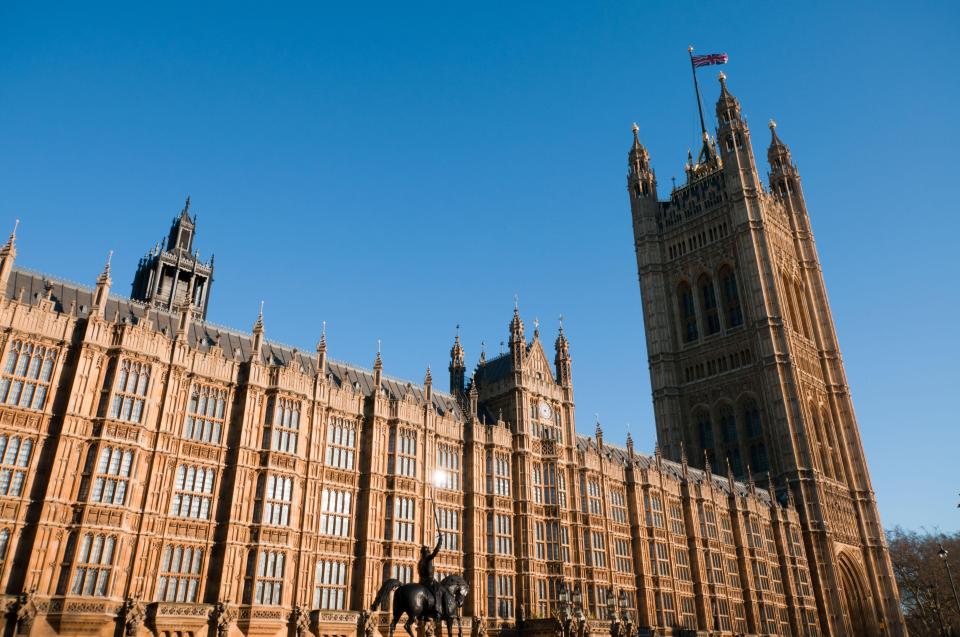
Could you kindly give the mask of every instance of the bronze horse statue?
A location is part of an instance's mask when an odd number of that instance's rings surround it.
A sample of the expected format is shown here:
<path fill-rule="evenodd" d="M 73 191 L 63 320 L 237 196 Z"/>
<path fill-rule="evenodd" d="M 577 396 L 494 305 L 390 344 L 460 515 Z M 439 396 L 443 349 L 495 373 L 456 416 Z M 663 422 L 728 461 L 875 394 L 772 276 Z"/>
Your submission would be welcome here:
<path fill-rule="evenodd" d="M 385 610 L 387 598 L 391 592 L 395 591 L 392 602 L 392 619 L 387 637 L 393 637 L 396 626 L 401 616 L 406 614 L 408 619 L 403 626 L 410 637 L 416 637 L 410 628 L 414 621 L 426 621 L 431 620 L 436 621 L 438 637 L 442 637 L 441 621 L 447 625 L 447 637 L 452 637 L 452 623 L 456 619 L 459 637 L 463 637 L 461 619 L 458 612 L 471 588 L 465 579 L 457 575 L 449 575 L 436 585 L 440 595 L 435 596 L 428 586 L 418 583 L 401 584 L 397 579 L 387 579 L 381 587 L 370 610 L 375 611 L 382 606 Z"/>

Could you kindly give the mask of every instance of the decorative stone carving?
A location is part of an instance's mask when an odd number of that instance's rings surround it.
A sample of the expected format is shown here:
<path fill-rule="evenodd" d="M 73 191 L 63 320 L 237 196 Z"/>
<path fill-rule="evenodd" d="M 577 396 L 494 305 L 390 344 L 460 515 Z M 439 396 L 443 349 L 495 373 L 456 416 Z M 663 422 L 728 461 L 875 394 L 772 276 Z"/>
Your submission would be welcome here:
<path fill-rule="evenodd" d="M 212 614 L 216 631 L 216 637 L 228 637 L 230 630 L 230 625 L 236 620 L 237 616 L 236 611 L 219 601 L 215 606 Z"/>
<path fill-rule="evenodd" d="M 487 633 L 484 622 L 483 618 L 475 615 L 472 619 L 472 624 L 471 637 L 486 637 Z"/>
<path fill-rule="evenodd" d="M 23 593 L 18 598 L 16 605 L 16 626 L 17 634 L 26 635 L 30 633 L 33 622 L 37 614 L 37 609 L 32 593 Z"/>
<path fill-rule="evenodd" d="M 120 610 L 119 614 L 123 622 L 124 630 L 124 634 L 128 637 L 136 637 L 145 620 L 146 616 L 145 608 L 138 598 L 127 598 L 124 602 Z"/>
<path fill-rule="evenodd" d="M 301 606 L 296 606 L 293 611 L 291 616 L 291 620 L 294 626 L 296 637 L 306 637 L 310 635 L 310 615 L 308 610 Z"/>
<path fill-rule="evenodd" d="M 381 637 L 381 634 L 378 629 L 372 613 L 368 610 L 365 609 L 361 611 L 358 620 L 358 634 L 362 637 Z"/>

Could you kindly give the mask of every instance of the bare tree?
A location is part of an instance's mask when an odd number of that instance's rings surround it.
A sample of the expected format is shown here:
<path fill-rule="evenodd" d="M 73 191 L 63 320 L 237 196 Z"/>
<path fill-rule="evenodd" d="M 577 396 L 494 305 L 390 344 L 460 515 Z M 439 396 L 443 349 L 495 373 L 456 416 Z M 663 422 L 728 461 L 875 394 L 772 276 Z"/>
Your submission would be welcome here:
<path fill-rule="evenodd" d="M 900 590 L 901 602 L 909 634 L 915 637 L 955 637 L 960 635 L 960 612 L 952 585 L 947 572 L 947 561 L 955 576 L 960 570 L 960 532 L 949 535 L 938 533 L 910 531 L 898 527 L 887 532 L 894 573 Z"/>

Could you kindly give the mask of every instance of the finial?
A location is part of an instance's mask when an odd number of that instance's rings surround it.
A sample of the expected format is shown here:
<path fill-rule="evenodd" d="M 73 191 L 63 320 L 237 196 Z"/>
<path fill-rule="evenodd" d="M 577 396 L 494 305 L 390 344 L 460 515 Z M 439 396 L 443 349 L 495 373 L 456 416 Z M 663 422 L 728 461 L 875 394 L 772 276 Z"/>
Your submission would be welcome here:
<path fill-rule="evenodd" d="M 694 49 L 692 45 L 689 45 L 688 48 L 688 53 L 692 53 Z"/>
<path fill-rule="evenodd" d="M 8 246 L 13 247 L 16 237 L 16 235 L 20 221 L 18 217 L 15 221 L 14 227 L 9 237 Z"/>
<path fill-rule="evenodd" d="M 254 326 L 254 331 L 263 331 L 264 324 L 263 317 L 264 302 L 262 299 L 260 302 L 258 316 Z"/>
<path fill-rule="evenodd" d="M 687 465 L 687 458 L 683 441 L 681 440 L 679 444 L 680 448 L 680 456 L 681 464 Z"/>
<path fill-rule="evenodd" d="M 721 83 L 725 81 L 727 76 L 726 76 L 724 72 L 720 71 L 718 75 L 718 79 L 722 82 Z"/>
<path fill-rule="evenodd" d="M 534 335 L 536 338 L 539 334 L 539 323 L 540 325 L 539 319 L 535 317 L 534 321 L 534 325 L 535 329 L 534 331 Z"/>
<path fill-rule="evenodd" d="M 191 200 L 190 195 L 186 195 L 185 205 L 182 212 L 185 214 L 188 213 L 190 206 Z"/>
<path fill-rule="evenodd" d="M 559 322 L 559 331 L 563 333 L 563 321 L 564 317 L 562 313 L 561 313 L 558 318 Z"/>
<path fill-rule="evenodd" d="M 426 371 L 424 382 L 424 386 L 431 385 L 432 383 L 432 378 L 431 369 L 429 365 L 428 364 Z"/>
<path fill-rule="evenodd" d="M 635 136 L 636 134 L 637 136 L 639 129 L 639 127 L 637 123 L 635 121 L 632 126 L 632 130 Z"/>
<path fill-rule="evenodd" d="M 455 337 L 458 342 L 459 342 L 460 334 L 460 323 L 456 324 L 456 332 Z"/>
<path fill-rule="evenodd" d="M 517 313 L 519 308 L 519 295 L 515 293 L 514 297 L 515 307 L 515 313 Z"/>
<path fill-rule="evenodd" d="M 776 129 L 777 125 L 776 121 L 774 119 L 770 119 L 768 123 L 768 127 L 773 131 Z"/>
<path fill-rule="evenodd" d="M 325 337 L 326 335 L 326 322 L 324 319 L 322 322 L 322 337 L 326 338 Z"/>
<path fill-rule="evenodd" d="M 109 273 L 112 260 L 112 258 L 113 250 L 109 250 L 108 253 L 108 257 L 106 261 L 105 268 L 105 273 Z"/>
<path fill-rule="evenodd" d="M 377 350 L 378 356 L 381 352 L 381 339 L 378 338 L 377 341 Z"/>

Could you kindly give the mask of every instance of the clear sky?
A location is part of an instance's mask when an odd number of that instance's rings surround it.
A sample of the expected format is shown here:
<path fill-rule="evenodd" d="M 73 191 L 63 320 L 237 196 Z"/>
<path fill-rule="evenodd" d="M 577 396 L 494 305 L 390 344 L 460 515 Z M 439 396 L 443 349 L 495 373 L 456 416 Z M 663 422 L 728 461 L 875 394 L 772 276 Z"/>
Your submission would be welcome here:
<path fill-rule="evenodd" d="M 727 83 L 743 104 L 765 175 L 766 121 L 774 117 L 799 166 L 884 525 L 960 529 L 957 414 L 958 312 L 957 100 L 960 95 L 956 58 L 960 13 L 957 3 L 855 3 L 656 3 L 636 2 L 224 3 L 0 3 L 0 229 L 21 217 L 18 264 L 92 285 L 112 248 L 114 292 L 127 294 L 138 258 L 165 233 L 188 193 L 200 220 L 196 248 L 217 255 L 210 320 L 249 330 L 263 298 L 267 338 L 312 350 L 326 319 L 331 356 L 369 367 L 381 338 L 386 373 L 420 381 L 429 363 L 444 386 L 449 350 L 458 322 L 471 368 L 485 340 L 489 354 L 500 350 L 517 295 L 530 333 L 536 316 L 551 347 L 561 312 L 571 341 L 579 430 L 590 434 L 598 412 L 609 440 L 622 442 L 628 423 L 641 449 L 653 450 L 654 427 L 625 178 L 631 123 L 638 122 L 665 197 L 699 131 L 686 48 L 730 54 Z M 715 67 L 700 71 L 709 118 L 718 92 Z"/>

